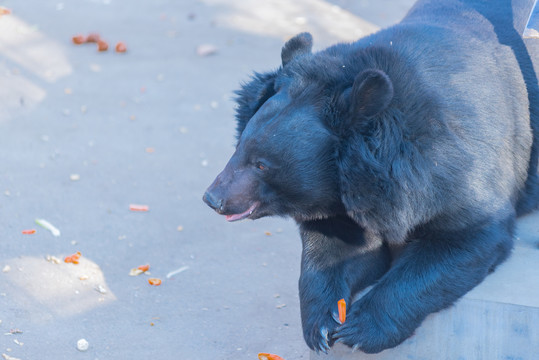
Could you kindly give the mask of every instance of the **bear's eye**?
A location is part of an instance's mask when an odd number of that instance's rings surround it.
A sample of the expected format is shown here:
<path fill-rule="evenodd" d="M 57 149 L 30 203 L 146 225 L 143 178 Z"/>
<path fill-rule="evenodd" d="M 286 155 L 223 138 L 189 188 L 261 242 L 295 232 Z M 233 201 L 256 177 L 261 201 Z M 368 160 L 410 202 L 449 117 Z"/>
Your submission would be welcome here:
<path fill-rule="evenodd" d="M 256 168 L 263 171 L 267 169 L 266 165 L 263 163 L 259 161 L 259 162 L 256 163 Z"/>

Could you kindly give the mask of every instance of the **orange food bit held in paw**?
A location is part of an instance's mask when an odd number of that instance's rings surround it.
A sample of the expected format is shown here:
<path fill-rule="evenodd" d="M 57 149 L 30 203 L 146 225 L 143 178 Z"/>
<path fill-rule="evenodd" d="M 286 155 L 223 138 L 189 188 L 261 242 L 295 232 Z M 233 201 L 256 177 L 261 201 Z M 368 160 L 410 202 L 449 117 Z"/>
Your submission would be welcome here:
<path fill-rule="evenodd" d="M 115 47 L 115 51 L 119 53 L 125 53 L 127 51 L 127 47 L 126 47 L 125 43 L 121 42 L 118 42 Z"/>
<path fill-rule="evenodd" d="M 142 265 L 137 267 L 137 269 L 138 269 L 144 272 L 148 271 L 150 267 L 149 264 L 145 264 L 147 265 Z"/>
<path fill-rule="evenodd" d="M 108 43 L 104 41 L 100 40 L 97 42 L 98 46 L 98 51 L 103 52 L 108 50 Z"/>
<path fill-rule="evenodd" d="M 35 234 L 36 232 L 36 230 L 34 229 L 29 229 L 27 230 L 22 230 L 22 234 Z"/>
<path fill-rule="evenodd" d="M 81 254 L 80 252 L 76 252 L 76 253 L 69 256 L 65 257 L 64 262 L 67 263 L 79 264 L 79 260 L 81 256 Z"/>
<path fill-rule="evenodd" d="M 258 355 L 258 359 L 261 360 L 284 360 L 283 358 L 277 355 L 268 353 L 259 353 Z"/>
<path fill-rule="evenodd" d="M 162 282 L 161 279 L 155 278 L 151 278 L 149 279 L 148 280 L 149 284 L 152 285 L 157 286 L 161 285 Z"/>
<path fill-rule="evenodd" d="M 72 40 L 73 43 L 79 45 L 84 43 L 87 42 L 87 38 L 82 35 L 77 35 L 73 37 Z"/>
<path fill-rule="evenodd" d="M 86 39 L 86 42 L 91 43 L 98 43 L 101 39 L 99 34 L 97 33 L 90 33 Z"/>
<path fill-rule="evenodd" d="M 341 323 L 344 323 L 346 319 L 346 303 L 344 299 L 340 299 L 338 302 L 338 306 L 339 320 Z"/>

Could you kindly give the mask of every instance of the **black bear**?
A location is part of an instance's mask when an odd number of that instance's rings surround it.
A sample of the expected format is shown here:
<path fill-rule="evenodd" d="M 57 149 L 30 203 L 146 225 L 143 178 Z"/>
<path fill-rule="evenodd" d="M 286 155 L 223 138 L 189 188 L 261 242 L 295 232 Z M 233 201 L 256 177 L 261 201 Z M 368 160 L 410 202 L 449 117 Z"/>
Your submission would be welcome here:
<path fill-rule="evenodd" d="M 204 195 L 204 201 L 229 221 L 275 215 L 292 217 L 299 225 L 303 248 L 299 285 L 303 333 L 309 348 L 325 352 L 337 341 L 371 354 L 395 346 L 411 336 L 427 315 L 448 307 L 475 286 L 511 254 L 516 217 L 537 208 L 539 200 L 538 162 L 539 90 L 534 64 L 539 56 L 539 46 L 521 37 L 533 1 L 427 0 L 418 2 L 399 24 L 350 44 L 338 44 L 313 54 L 311 35 L 303 32 L 287 42 L 281 51 L 282 65 L 274 71 L 258 73 L 237 92 L 237 143 L 234 155 Z M 372 284 L 372 289 L 349 307 L 346 322 L 341 324 L 336 313 L 339 298 L 350 302 L 354 295 Z"/>

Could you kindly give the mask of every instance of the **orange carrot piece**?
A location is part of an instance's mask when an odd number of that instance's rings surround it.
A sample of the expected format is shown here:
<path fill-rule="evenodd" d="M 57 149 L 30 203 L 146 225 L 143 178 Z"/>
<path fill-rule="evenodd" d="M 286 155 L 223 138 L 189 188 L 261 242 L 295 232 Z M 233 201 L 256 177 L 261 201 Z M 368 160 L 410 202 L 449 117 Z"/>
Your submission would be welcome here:
<path fill-rule="evenodd" d="M 64 258 L 64 262 L 66 263 L 70 263 L 77 264 L 80 262 L 78 261 L 81 256 L 81 254 L 80 252 L 76 252 L 76 253 L 69 256 L 67 256 Z"/>
<path fill-rule="evenodd" d="M 100 35 L 97 33 L 91 33 L 87 36 L 86 41 L 86 42 L 91 43 L 98 43 L 101 39 Z"/>
<path fill-rule="evenodd" d="M 115 47 L 115 51 L 119 53 L 123 53 L 127 51 L 127 49 L 126 44 L 122 42 L 118 42 Z"/>
<path fill-rule="evenodd" d="M 108 43 L 106 41 L 100 40 L 97 42 L 98 46 L 98 51 L 103 52 L 108 50 Z"/>
<path fill-rule="evenodd" d="M 149 264 L 145 264 L 147 265 L 142 265 L 137 267 L 137 269 L 138 269 L 144 272 L 148 271 L 150 267 Z"/>
<path fill-rule="evenodd" d="M 27 230 L 22 230 L 22 234 L 35 234 L 36 232 L 36 230 L 34 229 L 29 229 Z"/>
<path fill-rule="evenodd" d="M 88 40 L 87 39 L 85 36 L 81 35 L 75 35 L 77 36 L 73 36 L 72 41 L 75 44 L 79 45 L 84 43 Z"/>
<path fill-rule="evenodd" d="M 258 359 L 261 360 L 284 360 L 283 358 L 277 355 L 268 353 L 259 353 L 258 355 Z"/>
<path fill-rule="evenodd" d="M 149 279 L 148 280 L 149 284 L 152 285 L 157 286 L 161 285 L 162 282 L 161 279 L 155 278 L 151 278 Z"/>
<path fill-rule="evenodd" d="M 131 211 L 149 211 L 149 207 L 146 205 L 144 205 L 130 204 L 130 207 L 129 207 Z"/>
<path fill-rule="evenodd" d="M 346 303 L 344 299 L 340 299 L 338 302 L 338 306 L 339 320 L 341 323 L 344 323 L 346 319 Z"/>

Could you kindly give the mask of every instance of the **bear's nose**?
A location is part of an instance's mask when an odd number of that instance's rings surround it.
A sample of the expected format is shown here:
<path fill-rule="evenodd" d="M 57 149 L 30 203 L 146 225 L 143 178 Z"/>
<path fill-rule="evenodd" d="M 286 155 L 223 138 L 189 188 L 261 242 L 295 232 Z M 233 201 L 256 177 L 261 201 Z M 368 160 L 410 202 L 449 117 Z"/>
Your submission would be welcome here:
<path fill-rule="evenodd" d="M 203 197 L 203 201 L 210 207 L 218 212 L 222 211 L 223 200 L 221 199 L 217 199 L 212 193 L 207 191 L 204 195 Z"/>

